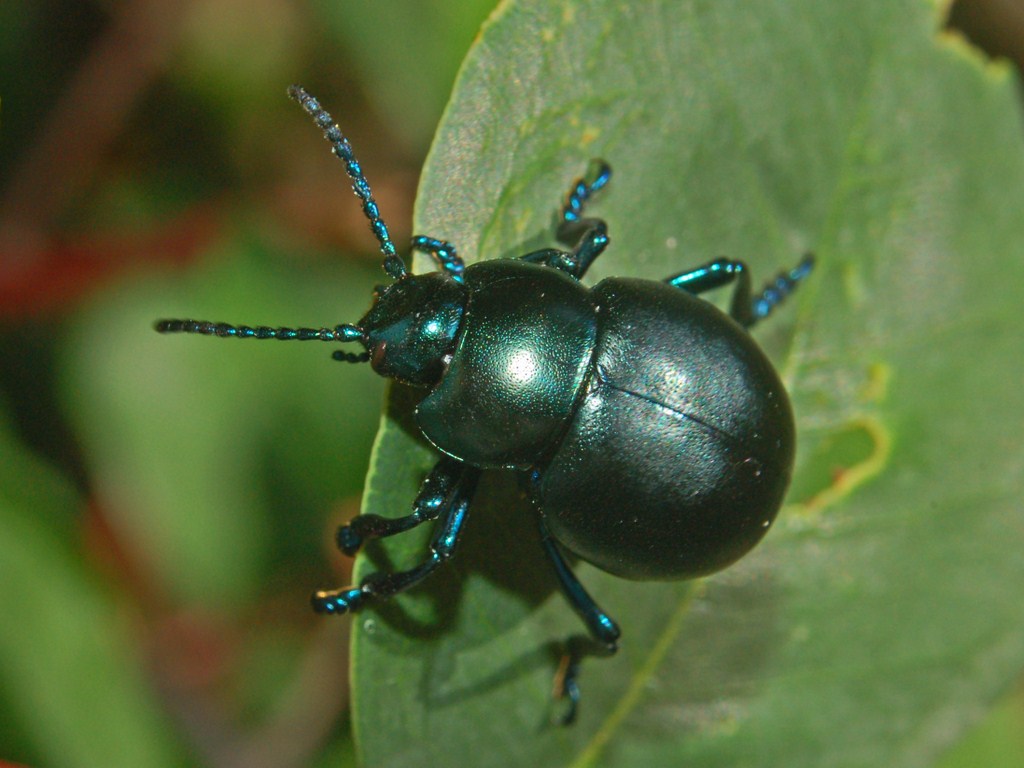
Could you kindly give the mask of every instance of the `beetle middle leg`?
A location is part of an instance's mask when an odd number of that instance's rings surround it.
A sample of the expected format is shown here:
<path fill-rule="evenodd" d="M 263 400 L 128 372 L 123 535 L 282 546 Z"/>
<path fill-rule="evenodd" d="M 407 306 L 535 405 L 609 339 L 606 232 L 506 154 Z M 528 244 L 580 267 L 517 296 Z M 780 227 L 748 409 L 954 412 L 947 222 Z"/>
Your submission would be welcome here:
<path fill-rule="evenodd" d="M 339 528 L 336 534 L 336 544 L 345 555 L 354 556 L 367 539 L 387 537 L 407 531 L 423 523 L 436 519 L 444 509 L 453 489 L 461 478 L 466 467 L 463 463 L 444 456 L 432 469 L 423 482 L 413 505 L 413 513 L 402 517 L 392 518 L 371 514 L 358 515 Z"/>
<path fill-rule="evenodd" d="M 596 160 L 591 163 L 593 168 L 592 179 L 582 178 L 574 182 L 559 213 L 556 236 L 559 241 L 574 248 L 569 252 L 552 249 L 546 249 L 527 254 L 521 259 L 535 263 L 539 263 L 566 272 L 577 279 L 581 279 L 594 261 L 605 249 L 609 242 L 606 221 L 596 218 L 582 218 L 584 206 L 591 196 L 606 185 L 611 176 L 610 166 L 603 161 Z"/>
<path fill-rule="evenodd" d="M 555 694 L 557 698 L 568 698 L 569 707 L 560 720 L 565 726 L 575 721 L 580 697 L 578 682 L 579 668 L 582 659 L 589 655 L 608 656 L 617 652 L 620 629 L 614 620 L 600 608 L 578 580 L 548 531 L 542 517 L 538 516 L 542 545 L 554 568 L 560 586 L 567 600 L 583 621 L 589 631 L 589 636 L 574 636 L 569 639 L 555 681 Z"/>
<path fill-rule="evenodd" d="M 573 252 L 578 265 L 574 276 L 581 279 L 592 262 L 604 251 L 609 242 L 606 223 L 600 218 L 581 218 L 585 203 L 595 193 L 607 184 L 611 176 L 611 168 L 605 161 L 595 160 L 591 163 L 595 171 L 591 181 L 581 178 L 574 183 L 561 210 L 560 223 L 556 232 L 557 239 L 564 244 L 574 247 Z"/>
<path fill-rule="evenodd" d="M 317 592 L 311 597 L 315 612 L 337 614 L 359 610 L 367 600 L 388 598 L 417 584 L 450 558 L 455 551 L 481 471 L 449 459 L 442 459 L 427 478 L 416 500 L 413 514 L 400 518 L 390 519 L 367 515 L 354 518 L 350 524 L 341 528 L 338 535 L 339 546 L 348 553 L 356 551 L 364 538 L 389 536 L 409 529 L 427 520 L 439 518 L 430 546 L 428 558 L 418 566 L 405 571 L 370 574 L 358 586 Z"/>
<path fill-rule="evenodd" d="M 743 261 L 720 258 L 701 266 L 666 279 L 665 282 L 693 294 L 698 294 L 736 281 L 736 285 L 729 312 L 730 316 L 742 325 L 748 328 L 769 315 L 810 272 L 813 267 L 813 255 L 807 254 L 793 269 L 780 273 L 766 284 L 760 293 L 752 297 L 749 270 Z"/>

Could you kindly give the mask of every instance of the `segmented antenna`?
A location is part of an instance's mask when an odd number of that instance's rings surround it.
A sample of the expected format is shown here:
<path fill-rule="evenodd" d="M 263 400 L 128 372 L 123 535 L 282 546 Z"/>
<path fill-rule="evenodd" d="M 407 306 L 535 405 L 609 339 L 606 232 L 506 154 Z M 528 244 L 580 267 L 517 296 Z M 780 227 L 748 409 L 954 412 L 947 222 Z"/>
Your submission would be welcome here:
<path fill-rule="evenodd" d="M 328 112 L 321 107 L 318 101 L 298 85 L 293 85 L 288 88 L 288 95 L 299 103 L 323 131 L 325 137 L 331 144 L 335 155 L 344 162 L 346 171 L 353 183 L 353 190 L 362 202 L 362 209 L 370 224 L 370 228 L 378 239 L 384 257 L 383 268 L 392 279 L 400 279 L 407 274 L 406 265 L 397 253 L 385 223 L 382 219 L 368 183 L 348 141 Z"/>
<path fill-rule="evenodd" d="M 331 342 L 357 342 L 365 344 L 366 336 L 363 330 L 357 326 L 349 324 L 338 325 L 333 329 L 296 328 L 259 326 L 253 327 L 243 325 L 235 326 L 226 323 L 180 319 L 169 319 L 156 322 L 154 328 L 161 333 L 188 333 L 224 337 L 307 341 L 312 340 Z M 368 352 L 354 353 L 335 351 L 332 356 L 337 360 L 354 363 L 359 363 L 369 361 Z"/>

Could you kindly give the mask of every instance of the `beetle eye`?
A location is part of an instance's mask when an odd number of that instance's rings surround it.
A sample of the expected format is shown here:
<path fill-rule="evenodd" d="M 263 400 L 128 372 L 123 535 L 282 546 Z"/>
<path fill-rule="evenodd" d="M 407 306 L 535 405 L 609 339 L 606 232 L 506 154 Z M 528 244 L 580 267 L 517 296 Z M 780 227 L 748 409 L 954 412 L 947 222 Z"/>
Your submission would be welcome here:
<path fill-rule="evenodd" d="M 373 299 L 375 303 L 386 290 L 388 286 L 382 284 L 378 284 L 374 286 L 373 293 Z"/>

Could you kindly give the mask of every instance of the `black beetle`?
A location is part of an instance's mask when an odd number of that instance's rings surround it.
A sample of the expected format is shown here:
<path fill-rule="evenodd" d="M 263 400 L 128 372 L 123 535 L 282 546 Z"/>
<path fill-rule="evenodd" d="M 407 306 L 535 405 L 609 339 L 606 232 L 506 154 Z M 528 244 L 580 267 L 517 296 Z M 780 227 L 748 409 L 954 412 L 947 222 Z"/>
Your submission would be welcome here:
<path fill-rule="evenodd" d="M 561 210 L 556 236 L 573 250 L 550 249 L 466 266 L 450 242 L 416 236 L 411 247 L 432 255 L 441 271 L 413 276 L 397 253 L 352 148 L 327 112 L 305 90 L 293 85 L 288 92 L 315 120 L 344 164 L 384 256 L 383 267 L 394 282 L 377 290 L 372 308 L 359 322 L 328 329 L 251 327 L 187 320 L 162 320 L 156 330 L 247 338 L 355 342 L 365 347 L 362 353 L 334 352 L 336 360 L 369 362 L 377 373 L 427 390 L 415 412 L 422 433 L 443 455 L 425 480 L 409 515 L 393 518 L 362 514 L 338 531 L 338 547 L 352 556 L 366 539 L 394 535 L 431 520 L 438 520 L 427 560 L 411 570 L 371 575 L 355 587 L 314 593 L 313 606 L 319 612 L 339 614 L 361 608 L 369 600 L 387 598 L 418 583 L 453 554 L 482 469 L 505 467 L 521 471 L 537 514 L 541 541 L 567 598 L 587 626 L 591 637 L 571 639 L 559 679 L 559 692 L 570 699 L 566 722 L 576 715 L 578 663 L 585 653 L 613 654 L 620 634 L 617 624 L 597 606 L 573 574 L 559 547 L 606 571 L 630 579 L 673 580 L 707 575 L 734 562 L 764 537 L 782 502 L 792 470 L 796 434 L 788 397 L 772 365 L 745 330 L 769 313 L 813 267 L 810 255 L 752 297 L 748 271 L 742 262 L 721 258 L 661 281 L 611 277 L 588 289 L 578 282 L 609 243 L 604 220 L 581 217 L 585 201 L 610 180 L 610 167 L 599 162 L 591 179 L 575 182 Z M 730 283 L 736 284 L 728 316 L 696 295 Z"/>

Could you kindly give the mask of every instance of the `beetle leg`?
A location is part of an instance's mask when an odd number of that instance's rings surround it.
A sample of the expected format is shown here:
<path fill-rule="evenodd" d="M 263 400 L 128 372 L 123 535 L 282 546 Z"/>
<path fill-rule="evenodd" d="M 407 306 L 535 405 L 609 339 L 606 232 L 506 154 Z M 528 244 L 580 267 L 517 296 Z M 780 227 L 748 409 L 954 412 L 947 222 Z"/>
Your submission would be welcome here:
<path fill-rule="evenodd" d="M 542 544 L 554 568 L 560 586 L 569 603 L 583 621 L 589 631 L 589 636 L 572 636 L 567 643 L 567 648 L 555 679 L 555 697 L 568 699 L 568 708 L 560 720 L 563 725 L 571 724 L 575 720 L 580 696 L 578 684 L 579 665 L 584 657 L 590 655 L 608 656 L 616 652 L 620 630 L 618 626 L 595 602 L 576 577 L 548 531 L 542 517 L 538 516 Z"/>
<path fill-rule="evenodd" d="M 520 256 L 520 260 L 541 265 L 560 270 L 576 277 L 579 264 L 575 254 L 555 249 L 543 249 Z"/>
<path fill-rule="evenodd" d="M 578 234 L 578 240 L 572 254 L 576 263 L 576 267 L 572 275 L 578 279 L 582 278 L 592 263 L 605 249 L 609 242 L 606 223 L 600 219 L 588 218 L 573 222 L 565 222 L 559 228 L 559 239 L 563 241 L 572 241 L 574 234 Z"/>
<path fill-rule="evenodd" d="M 730 316 L 742 325 L 748 328 L 768 316 L 775 307 L 783 301 L 797 284 L 809 274 L 813 265 L 813 257 L 807 254 L 797 266 L 787 272 L 782 272 L 766 284 L 760 294 L 752 298 L 749 270 L 742 261 L 720 258 L 701 266 L 666 279 L 665 282 L 695 295 L 737 281 L 729 312 Z"/>
<path fill-rule="evenodd" d="M 761 292 L 752 302 L 752 314 L 755 322 L 768 316 L 775 307 L 783 302 L 792 290 L 812 271 L 814 264 L 814 254 L 807 253 L 797 265 L 790 270 L 778 273 L 775 278 L 767 282 Z"/>
<path fill-rule="evenodd" d="M 574 252 L 568 252 L 555 249 L 545 249 L 522 255 L 520 260 L 538 264 L 562 271 L 577 279 L 581 278 L 591 263 L 608 244 L 608 238 L 605 232 L 605 222 L 595 219 L 587 219 L 578 223 L 589 227 Z"/>
<path fill-rule="evenodd" d="M 553 249 L 545 249 L 529 253 L 519 258 L 525 261 L 539 264 L 560 270 L 578 279 L 582 278 L 591 264 L 605 249 L 609 242 L 606 222 L 596 218 L 581 218 L 585 203 L 593 193 L 605 186 L 610 178 L 611 170 L 605 161 L 596 160 L 591 163 L 596 169 L 592 182 L 582 178 L 574 182 L 559 213 L 556 235 L 558 240 L 566 245 L 573 246 L 573 250 L 569 252 Z"/>
<path fill-rule="evenodd" d="M 388 598 L 417 584 L 450 558 L 454 553 L 481 470 L 461 464 L 461 473 L 456 480 L 443 508 L 437 516 L 440 518 L 431 543 L 428 557 L 423 563 L 406 571 L 372 574 L 363 579 L 359 586 L 327 591 L 317 591 L 312 598 L 312 604 L 315 612 L 338 614 L 359 610 L 368 600 Z"/>
<path fill-rule="evenodd" d="M 719 258 L 708 263 L 666 279 L 666 283 L 695 295 L 737 281 L 731 305 L 730 315 L 742 325 L 749 327 L 753 321 L 749 270 L 742 261 Z"/>
<path fill-rule="evenodd" d="M 449 273 L 452 277 L 461 282 L 465 265 L 461 257 L 457 254 L 455 246 L 448 242 L 421 235 L 412 237 L 411 247 L 432 256 L 441 269 Z"/>
<path fill-rule="evenodd" d="M 736 278 L 737 274 L 746 273 L 746 267 L 743 262 L 730 260 L 725 258 L 718 258 L 708 263 L 666 279 L 663 281 L 673 286 L 684 290 L 695 295 L 727 284 Z M 749 282 L 746 290 L 749 294 Z"/>
<path fill-rule="evenodd" d="M 402 517 L 391 518 L 370 514 L 357 515 L 335 533 L 338 548 L 347 555 L 354 556 L 366 539 L 381 538 L 404 532 L 428 521 L 435 520 L 445 507 L 454 487 L 461 478 L 465 465 L 455 459 L 444 457 L 436 464 L 423 482 L 413 505 L 413 513 Z"/>
<path fill-rule="evenodd" d="M 580 221 L 585 202 L 596 192 L 605 186 L 611 177 L 611 168 L 605 161 L 596 159 L 591 162 L 591 167 L 596 173 L 590 174 L 588 168 L 588 176 L 593 175 L 593 180 L 588 182 L 586 178 L 577 179 L 573 184 L 562 207 L 560 215 L 559 239 L 569 245 L 573 244 L 565 240 L 561 233 L 565 225 Z"/>
<path fill-rule="evenodd" d="M 576 263 L 571 274 L 578 279 L 582 278 L 593 261 L 602 253 L 609 243 L 606 224 L 602 219 L 592 218 L 582 218 L 584 205 L 591 196 L 606 185 L 611 175 L 610 166 L 604 161 L 594 160 L 591 165 L 595 170 L 590 181 L 585 178 L 578 179 L 571 188 L 561 209 L 556 236 L 560 242 L 573 247 L 572 255 Z"/>

